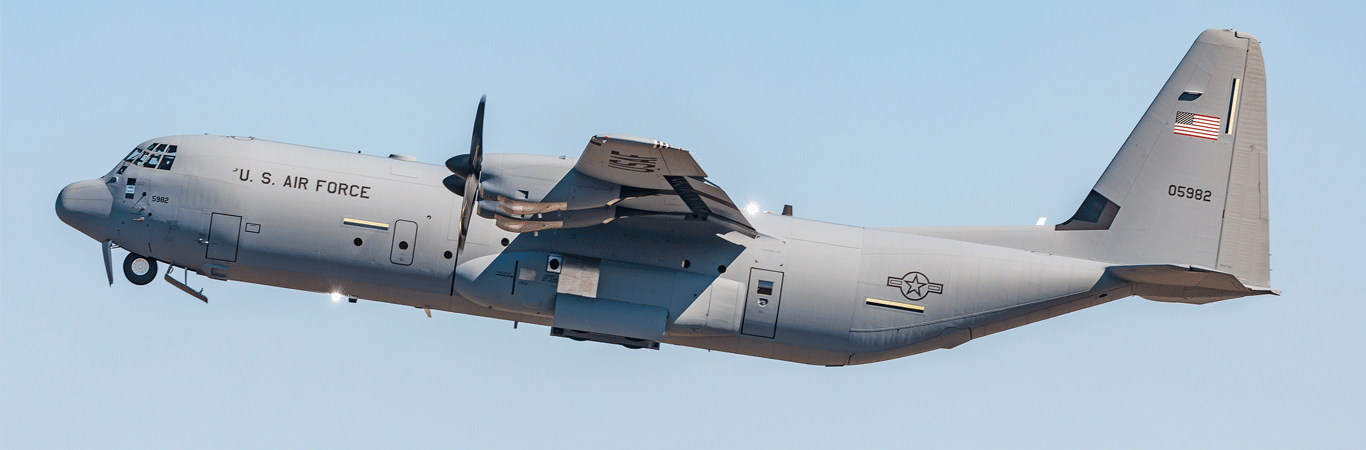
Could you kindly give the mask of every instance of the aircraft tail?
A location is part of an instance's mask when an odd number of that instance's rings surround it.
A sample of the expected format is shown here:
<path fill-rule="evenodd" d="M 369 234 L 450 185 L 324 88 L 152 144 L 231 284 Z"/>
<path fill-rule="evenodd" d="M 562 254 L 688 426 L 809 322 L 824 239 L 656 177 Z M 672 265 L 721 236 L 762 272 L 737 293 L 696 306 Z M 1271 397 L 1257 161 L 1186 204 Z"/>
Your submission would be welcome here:
<path fill-rule="evenodd" d="M 1252 36 L 1238 31 L 1210 29 L 1199 36 L 1094 187 L 1071 219 L 1055 227 L 1056 232 L 1079 244 L 1092 259 L 1128 264 L 1177 264 L 1198 266 L 1233 275 L 1246 286 L 1270 287 L 1267 185 L 1267 130 L 1265 72 L 1259 42 Z"/>

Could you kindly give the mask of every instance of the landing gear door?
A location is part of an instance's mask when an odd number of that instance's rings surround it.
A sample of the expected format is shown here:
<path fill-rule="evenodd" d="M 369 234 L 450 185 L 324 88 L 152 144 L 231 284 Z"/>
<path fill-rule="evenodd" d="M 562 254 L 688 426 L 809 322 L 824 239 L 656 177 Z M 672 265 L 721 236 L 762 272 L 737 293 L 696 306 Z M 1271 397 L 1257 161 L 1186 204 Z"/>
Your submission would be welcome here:
<path fill-rule="evenodd" d="M 781 272 L 752 268 L 746 298 L 744 314 L 741 329 L 742 334 L 759 337 L 774 338 L 781 304 L 781 297 L 784 274 Z"/>
<path fill-rule="evenodd" d="M 238 242 L 240 234 L 242 220 L 241 216 L 212 213 L 206 253 L 206 257 L 210 259 L 231 262 L 236 262 L 238 250 Z"/>

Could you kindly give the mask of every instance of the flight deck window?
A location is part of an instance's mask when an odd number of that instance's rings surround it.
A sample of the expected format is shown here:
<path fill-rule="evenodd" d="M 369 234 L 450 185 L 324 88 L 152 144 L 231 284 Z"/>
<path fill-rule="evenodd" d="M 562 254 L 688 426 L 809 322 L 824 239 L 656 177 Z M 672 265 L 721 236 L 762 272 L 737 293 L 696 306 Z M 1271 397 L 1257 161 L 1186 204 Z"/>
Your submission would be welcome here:
<path fill-rule="evenodd" d="M 170 170 L 174 163 L 179 146 L 159 143 L 151 143 L 146 146 L 146 149 L 136 148 L 126 157 L 122 160 L 131 164 L 122 165 L 119 169 L 119 174 L 122 174 L 125 169 L 130 166 L 138 166 L 155 169 L 164 170 Z"/>

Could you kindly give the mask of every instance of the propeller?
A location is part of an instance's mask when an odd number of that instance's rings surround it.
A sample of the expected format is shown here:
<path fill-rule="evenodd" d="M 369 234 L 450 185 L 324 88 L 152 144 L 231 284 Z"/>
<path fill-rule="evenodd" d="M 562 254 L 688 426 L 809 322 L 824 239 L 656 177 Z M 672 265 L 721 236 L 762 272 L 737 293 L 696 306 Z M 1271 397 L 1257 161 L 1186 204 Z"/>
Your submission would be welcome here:
<path fill-rule="evenodd" d="M 442 181 L 448 189 L 464 198 L 461 214 L 461 226 L 457 246 L 457 263 L 463 254 L 468 229 L 479 195 L 480 176 L 483 150 L 482 144 L 483 121 L 485 109 L 486 96 L 481 96 L 477 111 L 471 140 L 470 151 L 468 155 L 458 155 L 447 160 L 446 166 L 454 175 L 449 176 Z"/>

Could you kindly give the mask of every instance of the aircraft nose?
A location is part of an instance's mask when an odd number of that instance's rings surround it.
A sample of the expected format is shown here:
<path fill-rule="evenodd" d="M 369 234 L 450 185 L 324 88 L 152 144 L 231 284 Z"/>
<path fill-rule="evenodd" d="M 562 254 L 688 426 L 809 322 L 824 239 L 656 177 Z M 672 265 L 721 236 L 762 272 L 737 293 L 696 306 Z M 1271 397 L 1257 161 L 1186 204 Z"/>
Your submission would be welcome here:
<path fill-rule="evenodd" d="M 74 228 L 88 233 L 92 230 L 84 229 L 92 221 L 109 217 L 112 209 L 113 198 L 103 180 L 94 179 L 73 183 L 65 187 L 58 195 L 55 207 L 57 215 L 61 220 Z"/>

